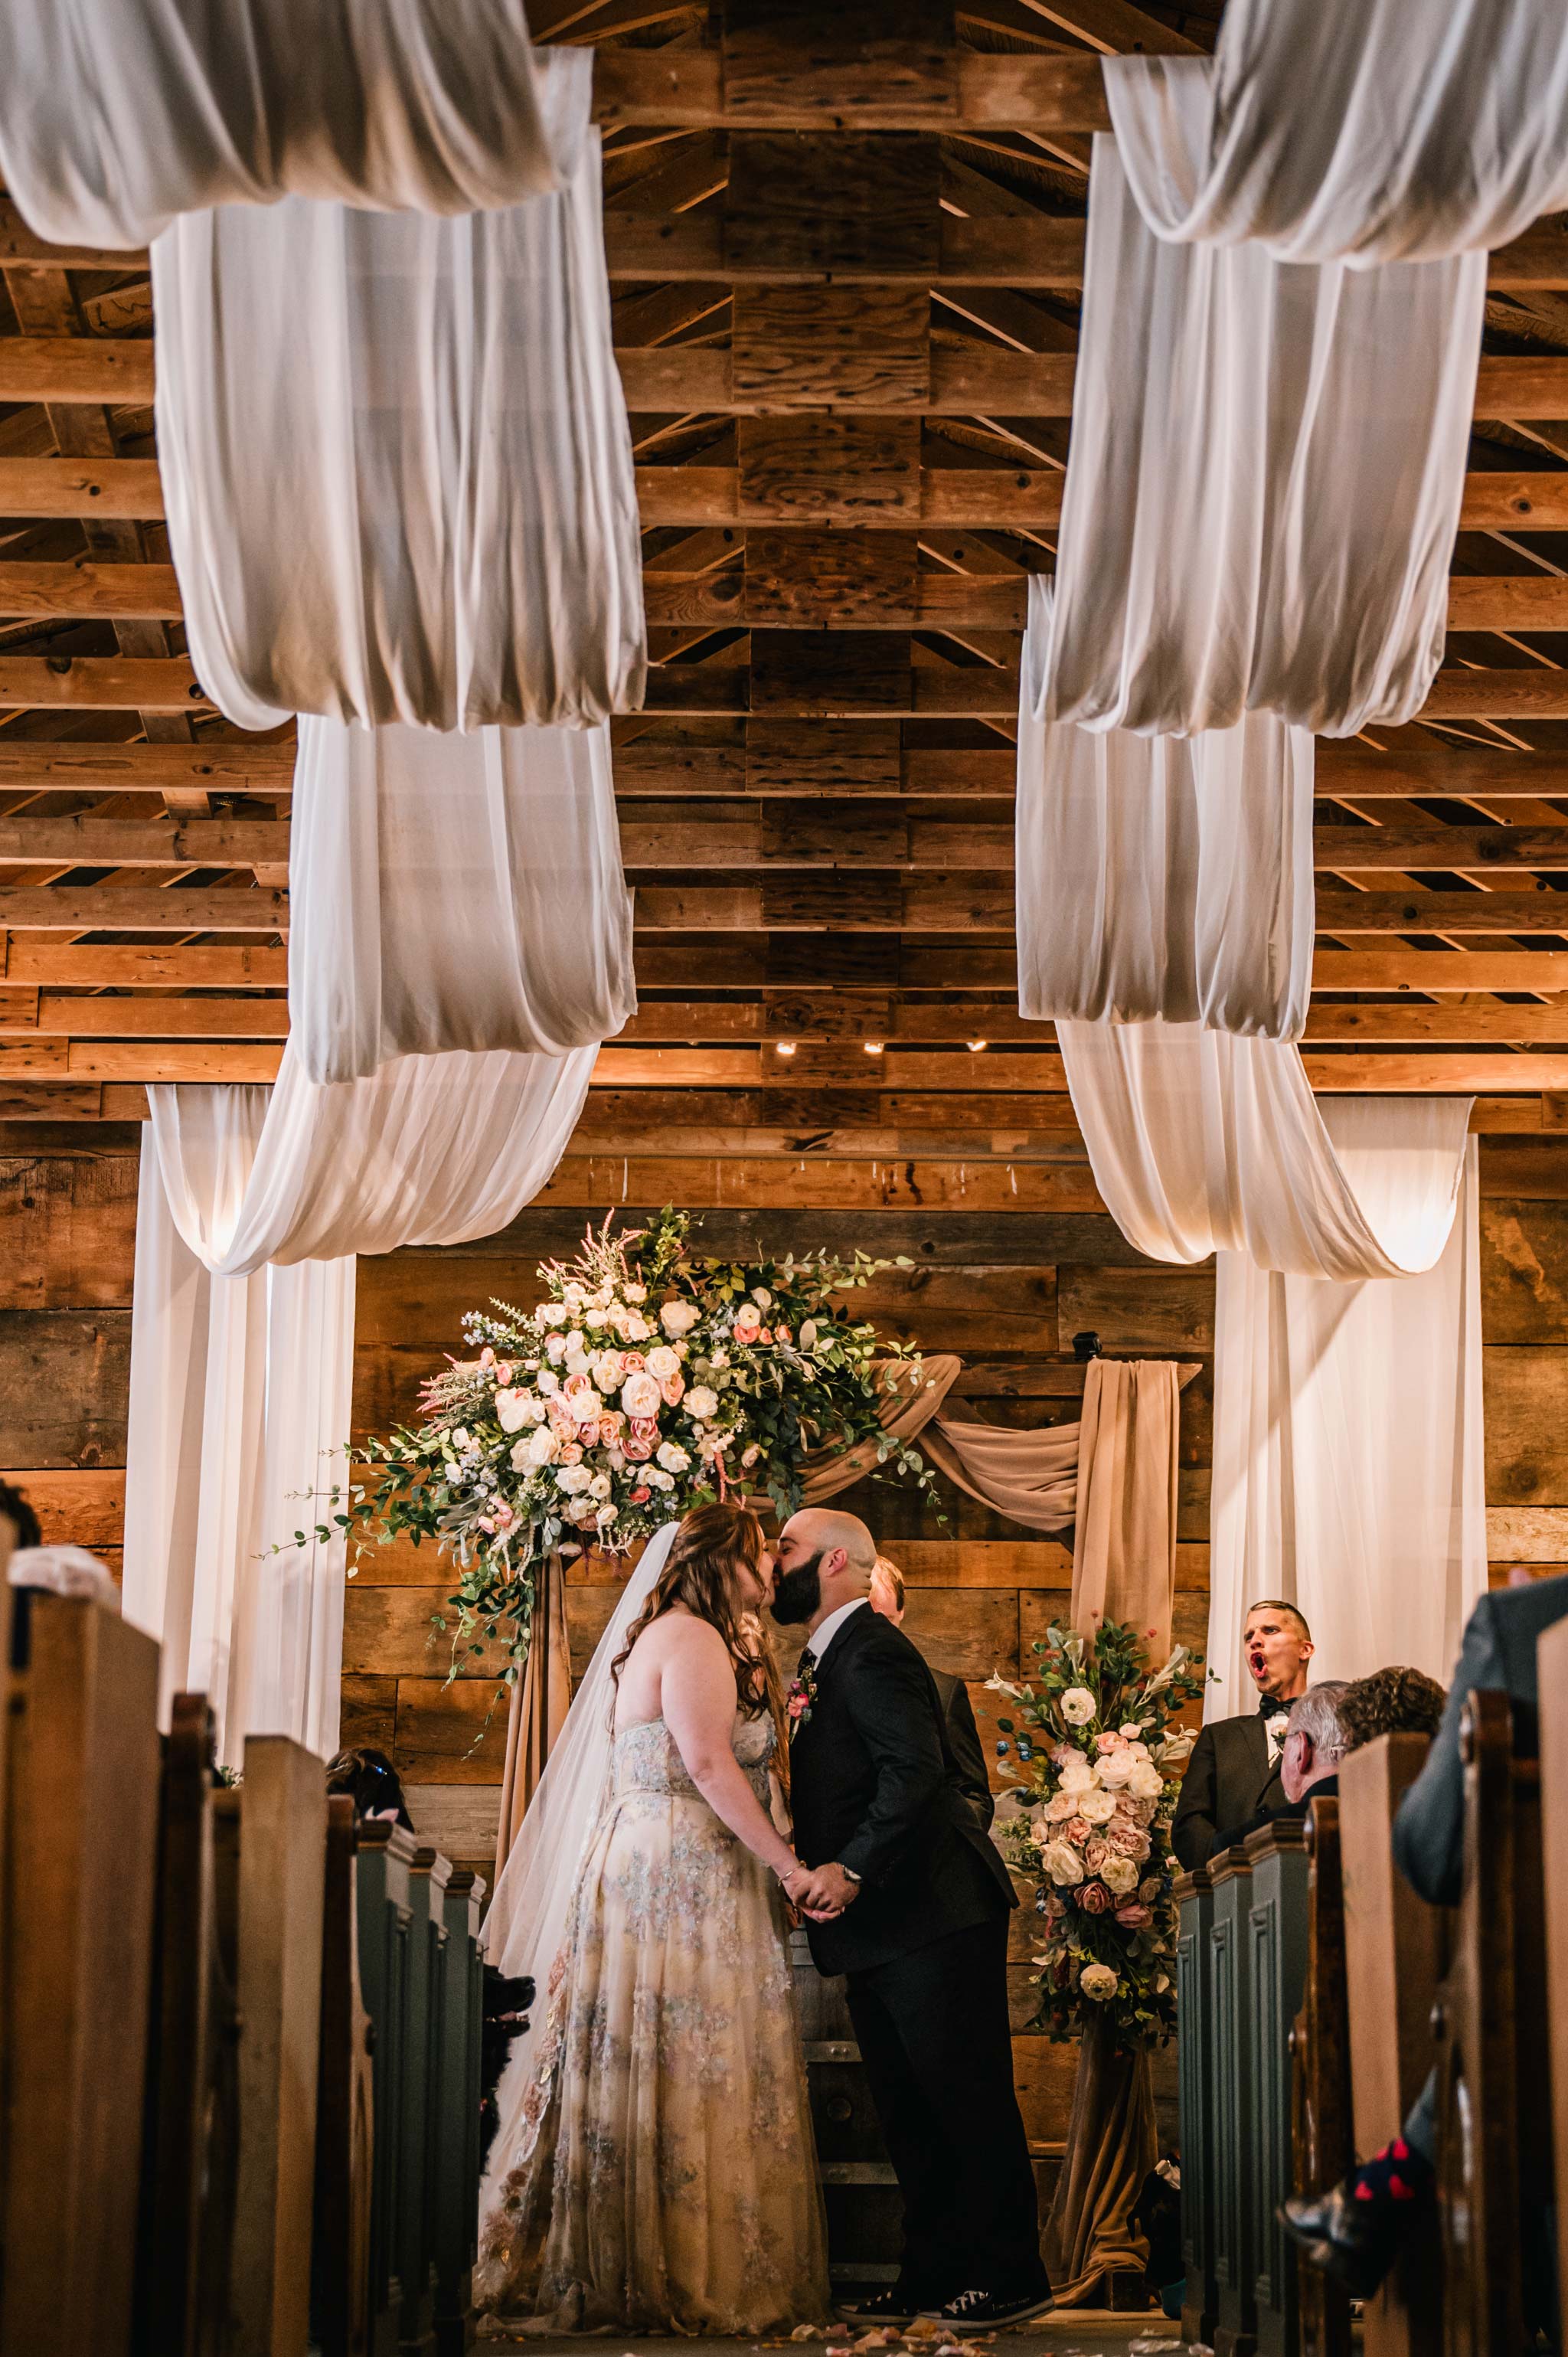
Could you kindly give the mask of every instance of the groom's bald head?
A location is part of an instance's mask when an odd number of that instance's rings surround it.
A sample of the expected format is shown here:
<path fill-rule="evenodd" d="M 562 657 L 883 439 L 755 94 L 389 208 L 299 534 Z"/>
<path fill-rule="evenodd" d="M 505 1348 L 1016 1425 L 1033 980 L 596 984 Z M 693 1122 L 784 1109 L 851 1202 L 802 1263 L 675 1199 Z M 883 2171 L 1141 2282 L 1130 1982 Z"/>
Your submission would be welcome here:
<path fill-rule="evenodd" d="M 824 1508 L 802 1509 L 783 1526 L 777 1551 L 779 1577 L 774 1612 L 779 1620 L 812 1625 L 840 1607 L 867 1594 L 876 1560 L 876 1546 L 866 1525 L 855 1515 Z"/>

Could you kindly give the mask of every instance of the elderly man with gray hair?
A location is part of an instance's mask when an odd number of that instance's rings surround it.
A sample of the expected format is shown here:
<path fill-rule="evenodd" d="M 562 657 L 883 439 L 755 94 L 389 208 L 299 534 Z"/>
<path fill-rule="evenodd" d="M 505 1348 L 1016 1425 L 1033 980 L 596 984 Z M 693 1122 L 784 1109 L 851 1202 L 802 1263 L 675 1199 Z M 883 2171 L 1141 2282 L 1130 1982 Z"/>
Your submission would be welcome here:
<path fill-rule="evenodd" d="M 1283 1740 L 1279 1773 L 1286 1797 L 1285 1808 L 1262 1809 L 1251 1820 L 1224 1833 L 1215 1851 L 1240 1842 L 1264 1824 L 1284 1818 L 1303 1818 L 1313 1797 L 1337 1795 L 1338 1768 L 1348 1746 L 1337 1713 L 1338 1702 L 1348 1687 L 1347 1681 L 1324 1681 L 1311 1687 L 1292 1703 Z"/>

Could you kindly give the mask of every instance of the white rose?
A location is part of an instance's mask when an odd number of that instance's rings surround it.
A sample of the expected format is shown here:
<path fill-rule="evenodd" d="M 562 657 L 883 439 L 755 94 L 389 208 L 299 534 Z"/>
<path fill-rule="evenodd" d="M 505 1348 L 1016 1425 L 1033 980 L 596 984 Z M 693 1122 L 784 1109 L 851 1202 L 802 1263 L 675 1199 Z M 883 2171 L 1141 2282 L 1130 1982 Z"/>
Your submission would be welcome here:
<path fill-rule="evenodd" d="M 551 1332 L 545 1339 L 545 1352 L 552 1363 L 558 1366 L 566 1353 L 566 1338 L 559 1332 Z"/>
<path fill-rule="evenodd" d="M 1069 1844 L 1058 1840 L 1047 1844 L 1041 1852 L 1041 1867 L 1058 1887 L 1072 1887 L 1085 1879 L 1082 1860 Z"/>
<path fill-rule="evenodd" d="M 1139 1868 L 1132 1859 L 1115 1856 L 1106 1860 L 1101 1870 L 1101 1878 L 1116 1896 L 1125 1898 L 1136 1889 L 1139 1879 Z"/>
<path fill-rule="evenodd" d="M 699 1322 L 701 1313 L 693 1303 L 678 1299 L 667 1302 L 660 1308 L 660 1320 L 667 1335 L 673 1339 L 689 1332 Z"/>
<path fill-rule="evenodd" d="M 1144 1730 L 1144 1722 L 1127 1722 L 1121 1726 L 1119 1732 L 1131 1742 L 1141 1736 Z"/>
<path fill-rule="evenodd" d="M 1101 1785 L 1113 1791 L 1119 1790 L 1129 1782 L 1137 1766 L 1136 1755 L 1128 1749 L 1105 1755 L 1100 1759 L 1098 1772 Z"/>
<path fill-rule="evenodd" d="M 656 1461 L 671 1474 L 682 1472 L 688 1469 L 692 1460 L 688 1451 L 673 1442 L 666 1441 L 660 1446 L 656 1452 Z"/>
<path fill-rule="evenodd" d="M 681 1361 L 675 1351 L 665 1344 L 658 1344 L 647 1353 L 647 1368 L 649 1372 L 661 1382 L 680 1372 Z"/>
<path fill-rule="evenodd" d="M 1052 1823 L 1064 1822 L 1077 1813 L 1077 1796 L 1069 1791 L 1061 1791 L 1052 1796 L 1045 1805 L 1043 1812 L 1044 1816 Z"/>
<path fill-rule="evenodd" d="M 588 1494 L 597 1501 L 602 1502 L 609 1499 L 612 1493 L 612 1482 L 608 1473 L 600 1473 L 594 1476 L 590 1481 Z"/>
<path fill-rule="evenodd" d="M 620 1354 L 614 1351 L 606 1351 L 597 1354 L 593 1361 L 591 1369 L 596 1383 L 607 1395 L 615 1391 L 622 1378 L 623 1368 Z"/>
<path fill-rule="evenodd" d="M 704 1420 L 715 1415 L 718 1405 L 717 1394 L 707 1386 L 696 1385 L 686 1394 L 683 1403 L 685 1414 L 693 1420 Z"/>
<path fill-rule="evenodd" d="M 592 1478 L 589 1469 L 584 1464 L 579 1463 L 558 1468 L 555 1476 L 557 1486 L 569 1495 L 575 1495 L 587 1489 Z"/>
<path fill-rule="evenodd" d="M 645 1477 L 650 1485 L 665 1493 L 674 1489 L 674 1480 L 671 1474 L 654 1466 L 650 1466 L 647 1469 Z"/>
<path fill-rule="evenodd" d="M 750 1297 L 761 1310 L 766 1311 L 772 1306 L 773 1297 L 768 1289 L 764 1286 L 757 1286 L 752 1289 Z"/>
<path fill-rule="evenodd" d="M 1152 1801 L 1160 1797 L 1164 1789 L 1164 1780 L 1158 1769 L 1151 1761 L 1138 1761 L 1134 1768 L 1126 1788 L 1133 1798 L 1143 1801 Z"/>
<path fill-rule="evenodd" d="M 646 1340 L 655 1329 L 642 1314 L 633 1311 L 627 1318 L 625 1328 L 627 1338 L 633 1342 Z"/>
<path fill-rule="evenodd" d="M 1081 1755 L 1076 1753 L 1067 1761 L 1060 1773 L 1060 1789 L 1067 1793 L 1080 1793 L 1095 1788 L 1100 1781 L 1096 1765 Z"/>
<path fill-rule="evenodd" d="M 1076 1794 L 1077 1813 L 1090 1824 L 1108 1824 L 1116 1812 L 1116 1801 L 1113 1793 L 1097 1788 Z"/>
<path fill-rule="evenodd" d="M 540 1308 L 535 1314 L 535 1322 L 542 1327 L 548 1328 L 564 1325 L 566 1314 L 564 1309 L 560 1304 L 548 1304 Z"/>
<path fill-rule="evenodd" d="M 596 1423 L 604 1411 L 606 1403 L 596 1391 L 589 1389 L 570 1398 L 567 1403 L 572 1414 L 580 1426 Z"/>
<path fill-rule="evenodd" d="M 632 1303 L 640 1303 L 647 1298 L 647 1288 L 645 1285 L 635 1281 L 627 1283 L 624 1287 L 625 1297 Z"/>
<path fill-rule="evenodd" d="M 661 1405 L 662 1397 L 657 1379 L 647 1371 L 637 1371 L 628 1377 L 620 1391 L 620 1407 L 629 1416 L 656 1417 Z"/>
<path fill-rule="evenodd" d="M 527 1464 L 535 1468 L 546 1467 L 553 1460 L 557 1445 L 553 1435 L 547 1425 L 540 1424 L 530 1435 L 525 1442 L 517 1445 L 524 1450 Z"/>
<path fill-rule="evenodd" d="M 568 1282 L 563 1288 L 563 1299 L 567 1308 L 575 1310 L 580 1308 L 587 1298 L 586 1289 L 578 1282 L 574 1280 Z"/>
<path fill-rule="evenodd" d="M 584 1322 L 586 1328 L 596 1331 L 602 1329 L 607 1321 L 607 1313 L 603 1308 L 595 1308 L 587 1310 L 585 1314 Z"/>
<path fill-rule="evenodd" d="M 531 1394 L 515 1390 L 501 1389 L 496 1393 L 494 1405 L 497 1419 L 503 1432 L 515 1434 L 536 1418 L 530 1411 L 538 1408 Z"/>
<path fill-rule="evenodd" d="M 1107 2001 L 1115 1995 L 1119 1978 L 1114 1970 L 1105 1964 L 1095 1963 L 1085 1966 L 1079 1975 L 1079 1986 L 1085 1996 L 1097 2002 Z"/>
<path fill-rule="evenodd" d="M 538 1390 L 547 1397 L 555 1395 L 560 1391 L 560 1376 L 552 1369 L 546 1368 L 540 1372 L 538 1379 Z"/>
<path fill-rule="evenodd" d="M 1071 1727 L 1088 1726 L 1098 1715 L 1098 1703 L 1092 1693 L 1081 1686 L 1066 1689 L 1059 1698 L 1058 1706 L 1061 1717 Z"/>

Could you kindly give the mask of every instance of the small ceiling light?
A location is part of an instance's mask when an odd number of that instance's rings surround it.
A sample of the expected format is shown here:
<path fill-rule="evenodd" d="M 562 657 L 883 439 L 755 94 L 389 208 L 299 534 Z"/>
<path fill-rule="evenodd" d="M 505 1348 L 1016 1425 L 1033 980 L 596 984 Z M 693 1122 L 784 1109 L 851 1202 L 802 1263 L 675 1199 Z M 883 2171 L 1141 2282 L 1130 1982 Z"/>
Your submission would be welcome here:
<path fill-rule="evenodd" d="M 795 1054 L 797 1044 L 793 1039 L 780 1039 L 775 1043 L 776 1053 L 782 1057 L 790 1057 Z"/>
<path fill-rule="evenodd" d="M 971 1039 L 967 1044 L 970 1052 L 979 1052 L 986 1049 L 989 1043 L 983 1039 Z"/>
<path fill-rule="evenodd" d="M 880 1055 L 884 1052 L 885 1043 L 881 1041 L 874 1041 L 869 1040 L 863 1042 L 865 1051 L 869 1055 Z"/>

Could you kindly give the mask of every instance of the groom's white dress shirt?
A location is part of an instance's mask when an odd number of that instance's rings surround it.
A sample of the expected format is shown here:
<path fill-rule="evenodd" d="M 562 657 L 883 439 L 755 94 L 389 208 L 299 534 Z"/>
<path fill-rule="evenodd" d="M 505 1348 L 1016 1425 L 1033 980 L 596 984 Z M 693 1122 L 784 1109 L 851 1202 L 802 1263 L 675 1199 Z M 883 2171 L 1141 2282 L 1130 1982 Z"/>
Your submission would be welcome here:
<path fill-rule="evenodd" d="M 813 1663 L 819 1668 L 841 1627 L 856 1610 L 869 1607 L 869 1599 L 865 1596 L 854 1598 L 837 1609 L 824 1619 L 809 1640 L 802 1652 L 809 1653 Z"/>

